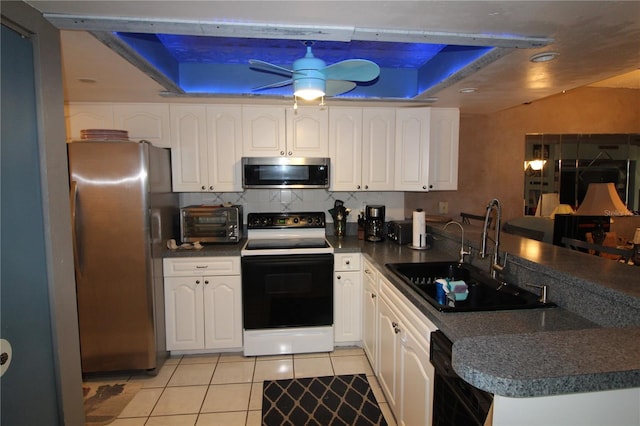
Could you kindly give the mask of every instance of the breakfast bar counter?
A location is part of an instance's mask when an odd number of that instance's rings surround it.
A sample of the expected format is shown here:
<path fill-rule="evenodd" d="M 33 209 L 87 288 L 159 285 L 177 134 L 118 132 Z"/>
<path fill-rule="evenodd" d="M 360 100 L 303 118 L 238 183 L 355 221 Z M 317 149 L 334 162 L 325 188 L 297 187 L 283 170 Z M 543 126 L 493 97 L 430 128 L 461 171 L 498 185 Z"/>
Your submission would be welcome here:
<path fill-rule="evenodd" d="M 509 397 L 535 397 L 616 389 L 640 388 L 640 284 L 636 267 L 505 234 L 502 246 L 509 254 L 505 271 L 505 280 L 524 288 L 529 282 L 549 285 L 549 297 L 559 307 L 538 309 L 451 313 L 438 311 L 401 279 L 383 265 L 390 263 L 456 261 L 460 243 L 460 232 L 447 233 L 437 228 L 429 227 L 434 236 L 434 249 L 420 251 L 389 242 L 369 243 L 350 238 L 329 238 L 337 252 L 360 251 L 375 264 L 388 280 L 453 342 L 452 364 L 457 374 L 474 386 L 494 394 Z M 480 241 L 480 232 L 472 226 L 465 226 L 465 241 L 473 246 L 475 241 Z M 478 264 L 477 250 L 464 260 Z"/>

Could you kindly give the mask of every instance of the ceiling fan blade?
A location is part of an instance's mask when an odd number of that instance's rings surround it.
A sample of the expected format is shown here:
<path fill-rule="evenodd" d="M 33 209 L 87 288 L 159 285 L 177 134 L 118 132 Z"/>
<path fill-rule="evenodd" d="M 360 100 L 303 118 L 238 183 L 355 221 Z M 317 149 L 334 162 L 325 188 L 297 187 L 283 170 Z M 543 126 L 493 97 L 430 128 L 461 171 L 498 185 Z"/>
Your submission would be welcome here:
<path fill-rule="evenodd" d="M 327 80 L 345 80 L 363 82 L 368 82 L 378 77 L 380 73 L 380 69 L 378 65 L 372 61 L 361 59 L 352 59 L 350 60 L 346 60 L 327 66 L 322 71 L 326 77 Z"/>
<path fill-rule="evenodd" d="M 250 66 L 264 71 L 276 73 L 280 74 L 291 75 L 294 71 L 280 66 L 263 61 L 262 60 L 250 59 L 249 62 Z"/>
<path fill-rule="evenodd" d="M 253 90 L 261 90 L 271 88 L 275 88 L 285 86 L 293 83 L 293 79 L 288 79 L 286 80 L 285 80 L 274 83 L 253 88 Z"/>
<path fill-rule="evenodd" d="M 333 96 L 348 92 L 352 90 L 356 87 L 356 83 L 351 81 L 337 80 L 326 80 L 325 96 Z"/>

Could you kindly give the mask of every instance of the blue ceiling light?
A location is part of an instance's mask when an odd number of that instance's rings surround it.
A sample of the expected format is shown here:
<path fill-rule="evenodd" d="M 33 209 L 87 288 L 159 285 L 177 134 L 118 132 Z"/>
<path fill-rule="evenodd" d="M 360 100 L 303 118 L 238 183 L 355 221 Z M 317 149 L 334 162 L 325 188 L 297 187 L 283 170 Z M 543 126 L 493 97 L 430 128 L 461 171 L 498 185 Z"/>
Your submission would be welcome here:
<path fill-rule="evenodd" d="M 419 43 L 406 43 L 383 41 L 317 41 L 312 48 L 307 45 L 307 55 L 300 57 L 306 43 L 299 40 L 201 36 L 189 35 L 125 33 L 115 33 L 121 49 L 133 52 L 123 56 L 164 85 L 168 91 L 183 96 L 294 96 L 303 96 L 301 90 L 313 91 L 315 97 L 323 95 L 357 99 L 412 99 L 447 80 L 492 51 L 494 47 Z M 356 68 L 349 74 L 344 74 L 346 66 L 340 71 L 323 72 L 342 62 Z M 250 60 L 273 66 L 252 68 Z M 157 77 L 150 71 L 151 67 L 157 71 Z"/>

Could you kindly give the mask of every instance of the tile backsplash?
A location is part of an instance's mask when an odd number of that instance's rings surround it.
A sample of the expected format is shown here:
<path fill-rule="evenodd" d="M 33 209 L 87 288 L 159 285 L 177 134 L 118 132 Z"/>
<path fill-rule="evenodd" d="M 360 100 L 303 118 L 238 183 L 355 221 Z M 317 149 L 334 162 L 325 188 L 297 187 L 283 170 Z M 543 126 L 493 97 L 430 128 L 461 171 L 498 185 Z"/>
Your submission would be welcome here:
<path fill-rule="evenodd" d="M 306 189 L 302 190 L 290 189 L 255 189 L 234 193 L 179 193 L 180 207 L 191 205 L 216 205 L 224 203 L 240 204 L 244 207 L 245 223 L 247 212 L 285 212 L 322 211 L 326 213 L 328 223 L 333 221 L 328 211 L 334 206 L 335 200 L 342 200 L 347 208 L 352 209 L 347 222 L 356 222 L 358 214 L 364 211 L 366 205 L 385 205 L 385 221 L 404 219 L 404 192 L 333 192 L 322 189 Z"/>

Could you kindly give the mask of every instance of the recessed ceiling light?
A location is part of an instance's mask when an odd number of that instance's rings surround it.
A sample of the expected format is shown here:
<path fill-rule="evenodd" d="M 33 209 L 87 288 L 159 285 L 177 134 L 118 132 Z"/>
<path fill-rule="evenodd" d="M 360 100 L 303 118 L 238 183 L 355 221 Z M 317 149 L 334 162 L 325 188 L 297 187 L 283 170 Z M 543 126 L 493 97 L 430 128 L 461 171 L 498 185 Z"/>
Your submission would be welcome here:
<path fill-rule="evenodd" d="M 559 54 L 556 52 L 541 52 L 530 57 L 530 61 L 536 63 L 543 62 L 547 62 L 556 59 L 556 58 Z"/>
<path fill-rule="evenodd" d="M 479 89 L 475 88 L 463 88 L 459 90 L 459 92 L 465 94 L 474 93 Z"/>

